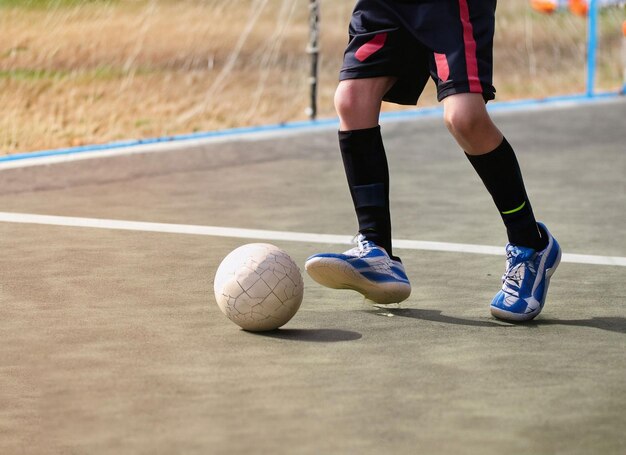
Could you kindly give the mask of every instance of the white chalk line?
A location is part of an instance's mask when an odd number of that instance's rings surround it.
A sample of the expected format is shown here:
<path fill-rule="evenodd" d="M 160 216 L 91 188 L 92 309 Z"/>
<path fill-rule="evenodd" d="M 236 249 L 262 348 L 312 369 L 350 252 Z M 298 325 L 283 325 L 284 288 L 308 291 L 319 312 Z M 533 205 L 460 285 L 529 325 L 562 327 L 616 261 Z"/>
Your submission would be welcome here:
<path fill-rule="evenodd" d="M 339 235 L 295 232 L 194 225 L 145 222 L 91 218 L 56 216 L 18 213 L 0 212 L 0 222 L 103 229 L 193 235 L 198 235 L 272 241 L 286 241 L 346 245 L 353 244 L 353 237 L 349 235 Z M 394 247 L 399 249 L 495 255 L 501 256 L 505 253 L 503 247 L 470 244 L 394 239 Z M 626 257 L 573 254 L 563 253 L 562 262 L 581 264 L 618 266 L 626 266 Z"/>

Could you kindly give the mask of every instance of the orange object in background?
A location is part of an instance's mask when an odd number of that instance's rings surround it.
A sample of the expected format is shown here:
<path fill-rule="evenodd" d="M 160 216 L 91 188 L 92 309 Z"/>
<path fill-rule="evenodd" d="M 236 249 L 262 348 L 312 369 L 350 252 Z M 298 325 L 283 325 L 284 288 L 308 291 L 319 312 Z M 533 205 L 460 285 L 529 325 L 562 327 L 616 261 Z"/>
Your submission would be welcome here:
<path fill-rule="evenodd" d="M 549 14 L 555 12 L 558 7 L 558 1 L 554 0 L 531 0 L 530 3 L 532 8 L 540 12 Z"/>
<path fill-rule="evenodd" d="M 588 5 L 588 1 L 586 0 L 569 0 L 569 8 L 572 13 L 577 15 L 580 16 L 586 16 L 588 13 L 589 8 Z"/>
<path fill-rule="evenodd" d="M 626 36 L 626 20 L 625 20 L 622 25 L 622 31 L 625 38 Z"/>

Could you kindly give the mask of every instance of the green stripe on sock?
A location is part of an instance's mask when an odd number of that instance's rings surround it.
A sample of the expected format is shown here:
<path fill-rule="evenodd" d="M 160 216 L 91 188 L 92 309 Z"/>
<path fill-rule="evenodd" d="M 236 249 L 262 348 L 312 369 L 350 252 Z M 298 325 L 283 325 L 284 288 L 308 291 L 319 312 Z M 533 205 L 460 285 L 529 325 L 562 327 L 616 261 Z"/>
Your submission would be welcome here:
<path fill-rule="evenodd" d="M 512 210 L 508 211 L 500 212 L 504 215 L 507 215 L 512 214 L 518 212 L 524 208 L 526 204 L 526 201 L 524 201 L 520 206 Z"/>

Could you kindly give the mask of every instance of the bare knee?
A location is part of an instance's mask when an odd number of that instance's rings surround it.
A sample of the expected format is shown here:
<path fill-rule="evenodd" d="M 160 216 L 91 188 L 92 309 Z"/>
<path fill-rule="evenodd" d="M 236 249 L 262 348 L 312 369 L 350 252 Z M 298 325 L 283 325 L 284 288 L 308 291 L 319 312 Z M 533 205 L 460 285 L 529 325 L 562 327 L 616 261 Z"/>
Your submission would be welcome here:
<path fill-rule="evenodd" d="M 360 110 L 361 105 L 367 105 L 368 103 L 366 99 L 367 92 L 364 88 L 360 88 L 359 84 L 355 84 L 350 81 L 342 81 L 338 86 L 335 92 L 334 101 L 335 108 L 340 118 L 349 117 L 354 112 Z"/>
<path fill-rule="evenodd" d="M 354 79 L 341 81 L 338 86 L 334 98 L 335 108 L 340 119 L 340 128 L 343 130 L 350 130 L 370 128 L 378 125 L 378 120 L 383 96 L 386 93 L 393 82 L 393 78 L 369 78 L 367 79 Z"/>
<path fill-rule="evenodd" d="M 469 154 L 481 154 L 489 152 L 495 149 L 502 142 L 502 135 L 490 118 L 481 95 L 471 94 L 463 94 L 459 95 L 455 95 L 444 101 L 444 123 L 461 147 Z"/>
<path fill-rule="evenodd" d="M 464 111 L 455 109 L 453 110 L 446 110 L 444 113 L 444 122 L 448 130 L 456 137 L 466 138 L 471 137 L 474 133 L 482 128 L 491 121 L 483 115 L 472 111 Z"/>

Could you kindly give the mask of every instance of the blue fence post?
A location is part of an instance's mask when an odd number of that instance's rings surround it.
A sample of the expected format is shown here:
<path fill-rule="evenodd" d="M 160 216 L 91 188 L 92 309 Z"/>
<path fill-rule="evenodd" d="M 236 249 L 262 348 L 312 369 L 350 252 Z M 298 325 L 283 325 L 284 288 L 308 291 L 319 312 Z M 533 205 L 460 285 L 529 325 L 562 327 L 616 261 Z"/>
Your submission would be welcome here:
<path fill-rule="evenodd" d="M 598 14 L 598 4 L 597 0 L 590 0 L 589 3 L 588 22 L 587 45 L 587 71 L 586 92 L 586 96 L 590 97 L 594 96 L 596 69 L 596 67 L 597 34 L 598 34 L 597 26 Z"/>
<path fill-rule="evenodd" d="M 622 42 L 622 50 L 623 82 L 621 93 L 622 95 L 626 95 L 626 20 L 623 21 L 622 28 L 622 35 L 623 33 Z"/>

